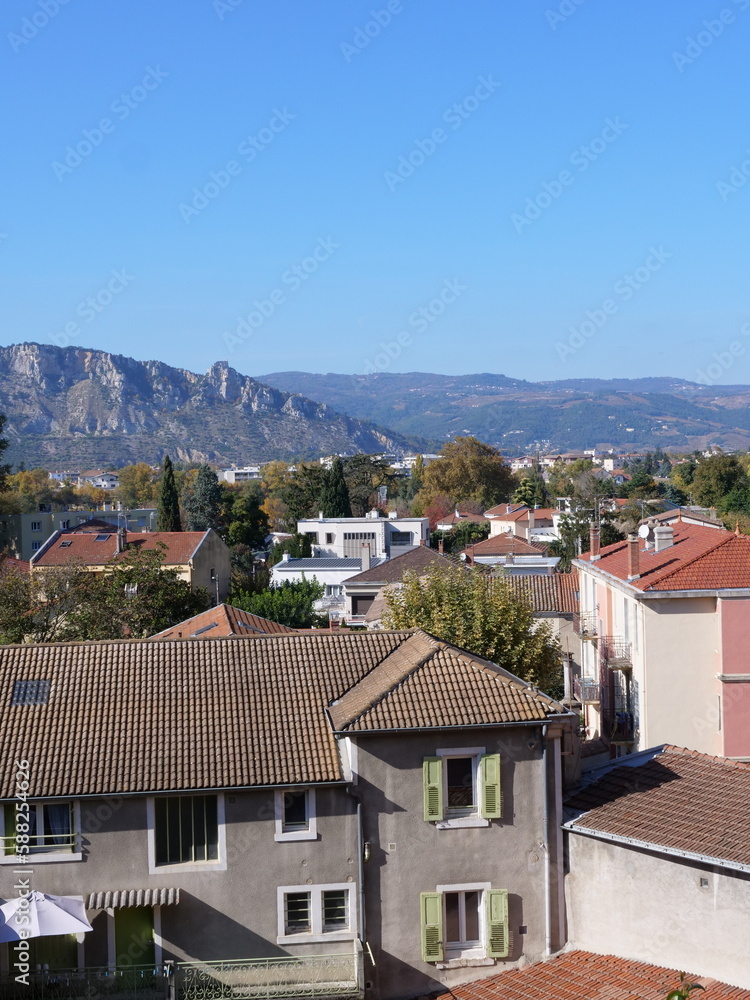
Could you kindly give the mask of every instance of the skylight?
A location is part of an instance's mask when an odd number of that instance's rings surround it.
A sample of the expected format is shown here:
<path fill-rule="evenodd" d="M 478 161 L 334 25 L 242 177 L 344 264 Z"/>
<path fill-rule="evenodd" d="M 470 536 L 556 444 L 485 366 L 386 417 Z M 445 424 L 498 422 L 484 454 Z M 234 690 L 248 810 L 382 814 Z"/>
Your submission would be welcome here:
<path fill-rule="evenodd" d="M 11 706 L 44 705 L 48 703 L 51 682 L 47 679 L 27 679 L 14 682 L 11 700 Z"/>
<path fill-rule="evenodd" d="M 64 540 L 60 542 L 60 547 L 69 547 L 73 544 L 71 540 Z"/>
<path fill-rule="evenodd" d="M 218 627 L 218 623 L 214 622 L 197 630 L 196 632 L 192 633 L 192 636 L 196 636 L 200 635 L 217 627 Z"/>
<path fill-rule="evenodd" d="M 110 534 L 100 534 L 96 536 L 95 541 L 105 541 L 109 539 L 110 538 Z"/>

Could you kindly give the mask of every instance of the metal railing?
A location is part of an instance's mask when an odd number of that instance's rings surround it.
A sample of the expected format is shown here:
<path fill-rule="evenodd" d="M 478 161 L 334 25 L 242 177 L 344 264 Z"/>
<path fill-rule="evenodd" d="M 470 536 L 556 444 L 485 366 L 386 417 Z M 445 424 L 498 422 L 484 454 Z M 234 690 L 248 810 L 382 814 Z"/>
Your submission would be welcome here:
<path fill-rule="evenodd" d="M 601 638 L 600 649 L 602 659 L 610 669 L 628 670 L 632 669 L 632 648 L 630 643 L 617 637 L 609 636 Z"/>
<path fill-rule="evenodd" d="M 594 680 L 582 677 L 576 677 L 574 680 L 574 693 L 576 697 L 582 704 L 601 703 L 602 697 L 602 685 Z"/>
<path fill-rule="evenodd" d="M 574 629 L 581 639 L 595 639 L 598 635 L 598 610 L 589 612 L 575 613 L 573 619 Z"/>
<path fill-rule="evenodd" d="M 283 956 L 275 958 L 195 963 L 175 963 L 174 990 L 177 1000 L 223 1000 L 227 998 L 246 998 L 250 1000 L 332 997 L 357 1000 L 363 995 L 363 977 L 361 950 L 335 955 Z"/>
<path fill-rule="evenodd" d="M 29 849 L 28 854 L 36 854 L 66 852 L 75 853 L 78 848 L 78 838 L 76 832 L 57 834 L 30 834 L 28 842 Z M 15 855 L 17 839 L 14 832 L 0 837 L 0 849 L 4 855 Z"/>
<path fill-rule="evenodd" d="M 10 972 L 0 974 L 0 1000 L 73 1000 L 78 997 L 87 1000 L 162 1000 L 167 997 L 168 980 L 163 967 L 146 966 L 102 967 L 90 967 L 79 970 L 61 970 L 33 969 L 27 976 L 17 979 L 18 971 L 11 966 Z"/>

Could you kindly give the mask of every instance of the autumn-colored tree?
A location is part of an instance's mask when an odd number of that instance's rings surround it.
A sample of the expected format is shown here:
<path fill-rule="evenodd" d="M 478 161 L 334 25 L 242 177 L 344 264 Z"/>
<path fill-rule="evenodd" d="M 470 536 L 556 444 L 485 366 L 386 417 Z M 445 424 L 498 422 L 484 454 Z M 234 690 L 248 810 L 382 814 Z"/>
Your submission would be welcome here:
<path fill-rule="evenodd" d="M 508 501 L 518 482 L 502 455 L 494 448 L 473 437 L 458 437 L 443 446 L 440 458 L 434 461 L 423 471 L 423 486 L 419 495 L 425 508 L 439 494 L 448 495 L 455 504 L 472 500 L 479 502 L 485 510 L 503 501 Z"/>
<path fill-rule="evenodd" d="M 118 471 L 119 485 L 114 492 L 115 498 L 120 501 L 125 509 L 136 509 L 156 506 L 158 499 L 158 488 L 159 476 L 158 472 L 146 463 L 139 463 L 126 466 Z"/>
<path fill-rule="evenodd" d="M 387 609 L 382 618 L 385 628 L 400 629 L 418 627 L 443 640 L 460 646 L 477 655 L 497 664 L 554 696 L 562 695 L 562 656 L 559 644 L 548 625 L 535 620 L 530 602 L 517 596 L 501 577 L 492 577 L 478 570 L 459 567 L 448 569 L 435 567 L 422 577 L 412 573 L 406 573 L 401 589 L 387 588 L 384 593 Z"/>

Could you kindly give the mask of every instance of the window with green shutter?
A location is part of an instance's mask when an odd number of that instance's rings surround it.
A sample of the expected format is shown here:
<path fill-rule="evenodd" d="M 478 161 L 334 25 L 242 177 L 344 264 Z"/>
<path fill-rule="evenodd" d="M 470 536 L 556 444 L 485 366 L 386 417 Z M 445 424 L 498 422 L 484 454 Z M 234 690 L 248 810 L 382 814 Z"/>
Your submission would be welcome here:
<path fill-rule="evenodd" d="M 426 962 L 442 961 L 444 953 L 443 946 L 443 894 L 438 892 L 426 892 L 420 894 L 421 914 L 421 931 L 422 959 Z"/>
<path fill-rule="evenodd" d="M 486 894 L 487 898 L 487 940 L 486 953 L 489 958 L 506 958 L 509 953 L 508 890 L 488 890 Z"/>
<path fill-rule="evenodd" d="M 480 759 L 481 805 L 481 816 L 487 819 L 498 818 L 502 817 L 501 763 L 499 754 L 485 754 Z"/>
<path fill-rule="evenodd" d="M 443 819 L 444 812 L 443 803 L 443 786 L 442 761 L 440 757 L 426 757 L 423 761 L 424 821 L 438 821 Z"/>

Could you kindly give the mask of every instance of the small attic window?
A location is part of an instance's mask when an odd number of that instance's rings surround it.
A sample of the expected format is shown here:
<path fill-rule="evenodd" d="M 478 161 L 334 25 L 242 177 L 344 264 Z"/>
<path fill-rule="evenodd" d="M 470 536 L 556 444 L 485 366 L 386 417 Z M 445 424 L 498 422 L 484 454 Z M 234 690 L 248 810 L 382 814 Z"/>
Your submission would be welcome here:
<path fill-rule="evenodd" d="M 98 534 L 95 539 L 95 541 L 105 541 L 109 539 L 111 535 L 107 534 Z"/>
<path fill-rule="evenodd" d="M 69 547 L 73 544 L 71 540 L 64 540 L 60 542 L 60 547 Z"/>
<path fill-rule="evenodd" d="M 218 623 L 212 623 L 199 629 L 196 632 L 192 633 L 192 636 L 197 636 L 209 631 L 217 627 L 218 627 Z"/>
<path fill-rule="evenodd" d="M 27 679 L 14 682 L 11 700 L 11 706 L 44 705 L 48 703 L 51 682 L 47 679 Z"/>

